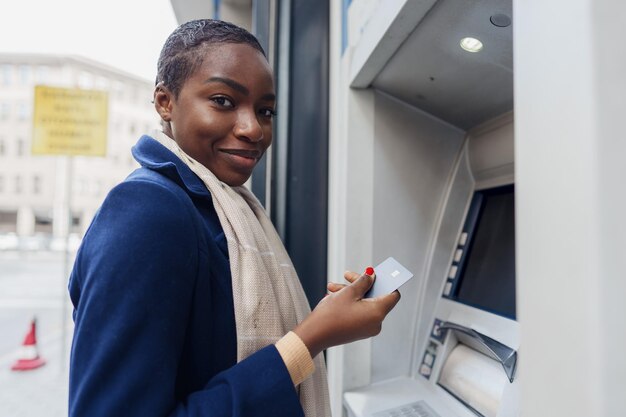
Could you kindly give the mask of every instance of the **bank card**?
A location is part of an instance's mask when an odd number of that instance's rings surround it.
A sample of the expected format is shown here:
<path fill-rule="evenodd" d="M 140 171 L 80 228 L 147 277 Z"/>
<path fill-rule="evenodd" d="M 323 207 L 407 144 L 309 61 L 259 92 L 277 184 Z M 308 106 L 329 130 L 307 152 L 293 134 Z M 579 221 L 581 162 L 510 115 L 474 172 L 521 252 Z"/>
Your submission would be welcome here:
<path fill-rule="evenodd" d="M 413 277 L 413 274 L 396 260 L 391 256 L 374 268 L 376 278 L 374 283 L 370 290 L 365 294 L 364 298 L 371 298 L 383 295 L 389 294 L 397 289 Z"/>

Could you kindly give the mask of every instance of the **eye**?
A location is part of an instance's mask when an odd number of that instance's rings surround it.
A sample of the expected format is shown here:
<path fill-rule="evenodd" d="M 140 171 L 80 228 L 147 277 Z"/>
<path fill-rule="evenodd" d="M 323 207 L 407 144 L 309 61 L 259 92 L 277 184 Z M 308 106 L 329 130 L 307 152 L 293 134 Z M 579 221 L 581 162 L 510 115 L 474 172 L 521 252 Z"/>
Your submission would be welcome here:
<path fill-rule="evenodd" d="M 234 103 L 229 98 L 222 96 L 218 96 L 216 97 L 212 97 L 211 100 L 217 104 L 222 107 L 228 108 L 232 108 L 234 107 Z"/>
<path fill-rule="evenodd" d="M 259 111 L 259 112 L 263 117 L 272 118 L 275 116 L 276 116 L 276 111 L 270 108 L 265 108 L 260 110 Z"/>

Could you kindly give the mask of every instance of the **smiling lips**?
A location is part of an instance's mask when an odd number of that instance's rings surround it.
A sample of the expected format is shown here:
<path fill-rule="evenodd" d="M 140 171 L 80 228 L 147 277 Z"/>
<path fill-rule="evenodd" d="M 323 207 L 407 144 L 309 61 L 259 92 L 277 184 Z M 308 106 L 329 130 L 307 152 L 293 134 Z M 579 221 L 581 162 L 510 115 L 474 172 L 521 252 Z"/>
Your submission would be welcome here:
<path fill-rule="evenodd" d="M 222 149 L 221 152 L 225 153 L 233 163 L 242 167 L 250 169 L 254 167 L 256 163 L 262 154 L 260 151 L 256 150 L 230 149 Z"/>
<path fill-rule="evenodd" d="M 254 150 L 231 149 L 222 149 L 222 152 L 224 152 L 228 154 L 239 156 L 251 159 L 257 159 L 260 157 L 261 153 L 260 151 Z"/>

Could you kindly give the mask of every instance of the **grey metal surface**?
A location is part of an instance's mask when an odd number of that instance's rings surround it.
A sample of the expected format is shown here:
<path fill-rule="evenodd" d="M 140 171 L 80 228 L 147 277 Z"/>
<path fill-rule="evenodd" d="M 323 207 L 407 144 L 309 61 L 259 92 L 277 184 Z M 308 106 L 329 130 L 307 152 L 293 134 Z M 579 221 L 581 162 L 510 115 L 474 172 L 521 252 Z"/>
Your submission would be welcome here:
<path fill-rule="evenodd" d="M 433 7 L 374 80 L 371 86 L 388 93 L 456 126 L 466 130 L 494 117 L 513 109 L 513 73 L 512 28 L 515 23 L 507 27 L 496 27 L 489 19 L 495 14 L 512 15 L 512 6 L 510 0 L 440 0 Z M 477 53 L 466 52 L 458 45 L 461 39 L 469 36 L 480 39 L 484 45 L 483 50 Z"/>
<path fill-rule="evenodd" d="M 289 118 L 288 135 L 284 241 L 311 305 L 315 306 L 326 292 L 327 253 L 328 183 L 328 97 L 329 75 L 328 61 L 329 49 L 329 3 L 311 0 L 291 2 L 290 27 L 289 112 L 277 116 Z"/>
<path fill-rule="evenodd" d="M 270 50 L 276 47 L 271 43 L 270 30 L 270 23 L 271 19 L 270 12 L 270 0 L 255 0 L 253 5 L 252 18 L 252 33 L 256 36 L 270 61 L 272 55 Z M 252 191 L 267 210 L 268 205 L 266 200 L 267 194 L 266 186 L 268 173 L 268 151 L 261 159 L 258 163 L 251 178 L 252 184 Z"/>
<path fill-rule="evenodd" d="M 475 184 L 467 156 L 467 141 L 463 147 L 456 161 L 443 206 L 436 220 L 435 238 L 430 249 L 430 262 L 424 272 L 424 280 L 423 287 L 420 292 L 420 299 L 416 301 L 419 307 L 415 355 L 411 367 L 412 372 L 416 374 L 425 348 L 428 343 L 432 324 L 435 317 L 435 310 L 441 298 L 442 287 L 450 265 L 452 253 L 457 244 L 459 235 L 462 228 L 465 216 L 474 191 Z"/>
<path fill-rule="evenodd" d="M 276 8 L 277 12 L 276 36 L 277 42 L 277 56 L 275 70 L 275 84 L 277 99 L 277 116 L 274 125 L 274 130 L 273 146 L 267 151 L 272 153 L 270 205 L 271 207 L 270 216 L 281 238 L 284 243 L 286 232 L 287 182 L 287 177 L 289 138 L 289 113 L 290 105 L 291 39 L 290 32 L 291 0 L 279 1 Z"/>

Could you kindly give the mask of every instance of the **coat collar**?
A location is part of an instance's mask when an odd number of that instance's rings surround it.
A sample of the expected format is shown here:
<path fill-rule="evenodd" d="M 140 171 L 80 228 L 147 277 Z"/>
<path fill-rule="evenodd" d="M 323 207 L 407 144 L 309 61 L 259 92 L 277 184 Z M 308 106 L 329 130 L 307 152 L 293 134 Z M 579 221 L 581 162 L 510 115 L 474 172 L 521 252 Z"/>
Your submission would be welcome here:
<path fill-rule="evenodd" d="M 188 193 L 198 197 L 211 198 L 209 191 L 200 178 L 182 161 L 173 153 L 154 139 L 147 135 L 143 135 L 132 149 L 132 156 L 139 162 L 141 166 L 158 172 L 164 175 L 174 181 L 182 187 L 186 189 Z"/>

